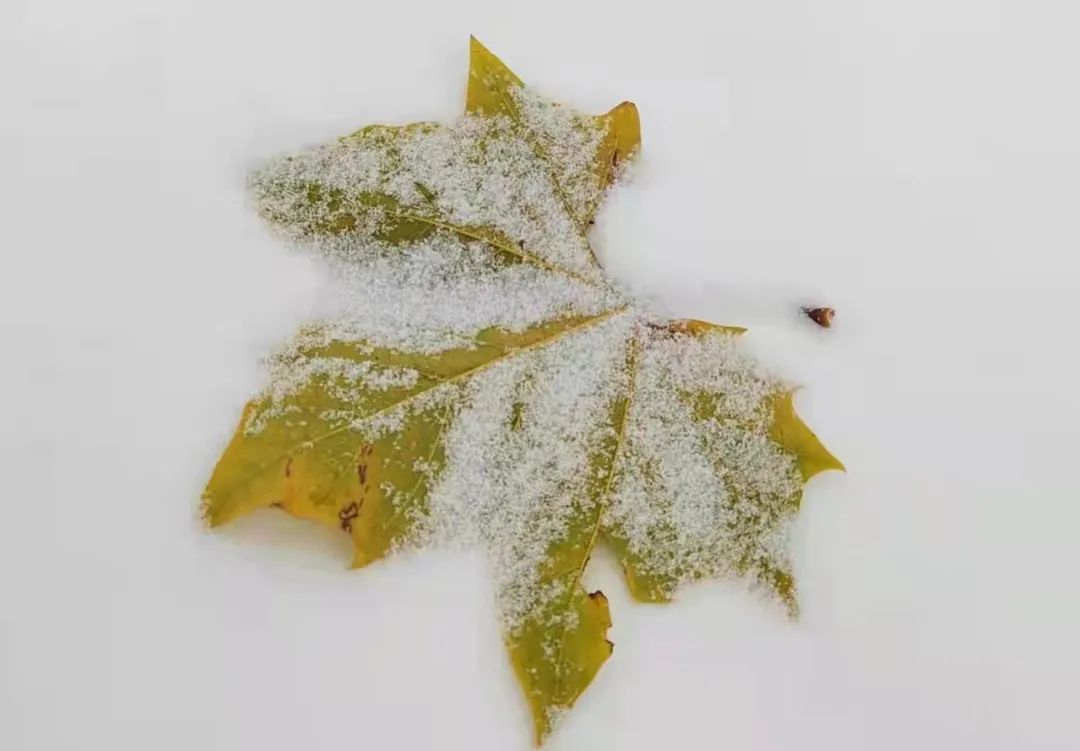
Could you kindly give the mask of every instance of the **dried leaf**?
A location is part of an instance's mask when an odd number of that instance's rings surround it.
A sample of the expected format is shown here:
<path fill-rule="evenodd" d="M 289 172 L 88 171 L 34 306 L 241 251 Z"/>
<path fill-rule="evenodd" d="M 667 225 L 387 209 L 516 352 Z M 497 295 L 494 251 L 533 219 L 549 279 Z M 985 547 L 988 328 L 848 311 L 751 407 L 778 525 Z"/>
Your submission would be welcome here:
<path fill-rule="evenodd" d="M 815 323 L 823 328 L 830 328 L 835 314 L 835 309 L 827 307 L 803 307 L 803 313 Z"/>

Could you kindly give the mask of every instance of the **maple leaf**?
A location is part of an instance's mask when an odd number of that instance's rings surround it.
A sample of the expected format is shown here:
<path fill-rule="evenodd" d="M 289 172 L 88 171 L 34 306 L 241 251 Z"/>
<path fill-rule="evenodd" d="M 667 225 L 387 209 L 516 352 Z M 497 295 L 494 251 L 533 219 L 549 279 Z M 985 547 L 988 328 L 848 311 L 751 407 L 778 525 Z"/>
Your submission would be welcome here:
<path fill-rule="evenodd" d="M 248 405 L 203 494 L 204 514 L 212 526 L 270 505 L 341 530 L 353 540 L 357 568 L 401 549 L 431 545 L 480 545 L 489 557 L 506 646 L 532 711 L 538 745 L 583 692 L 612 651 L 608 603 L 601 592 L 587 593 L 581 579 L 595 547 L 604 540 L 619 557 L 632 596 L 646 602 L 667 602 L 680 586 L 706 577 L 737 576 L 795 609 L 796 601 L 784 535 L 811 475 L 841 466 L 794 413 L 791 387 L 766 372 L 737 345 L 742 328 L 658 318 L 606 277 L 587 242 L 596 207 L 641 142 L 637 110 L 628 102 L 594 118 L 538 97 L 474 38 L 464 117 L 451 125 L 370 126 L 332 143 L 273 161 L 251 178 L 252 195 L 261 214 L 286 235 L 321 250 L 349 291 L 345 305 L 312 324 L 271 360 L 268 386 Z"/>

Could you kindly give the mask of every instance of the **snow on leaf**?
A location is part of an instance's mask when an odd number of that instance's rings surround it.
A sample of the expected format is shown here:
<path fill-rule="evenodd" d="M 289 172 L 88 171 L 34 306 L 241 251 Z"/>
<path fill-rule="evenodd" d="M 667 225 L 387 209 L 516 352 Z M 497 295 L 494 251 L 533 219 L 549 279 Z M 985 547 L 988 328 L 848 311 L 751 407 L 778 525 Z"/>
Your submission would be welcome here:
<path fill-rule="evenodd" d="M 542 156 L 553 178 L 555 191 L 567 212 L 580 228 L 590 224 L 600 203 L 603 191 L 615 181 L 622 167 L 640 145 L 640 124 L 636 106 L 630 102 L 623 102 L 604 115 L 587 116 L 540 97 L 526 88 L 519 78 L 477 40 L 472 37 L 470 67 L 465 110 L 472 114 L 502 115 L 510 118 L 519 126 L 530 146 Z"/>
<path fill-rule="evenodd" d="M 290 239 L 324 253 L 341 288 L 337 305 L 271 358 L 266 388 L 249 403 L 203 494 L 204 515 L 215 526 L 265 506 L 331 526 L 352 537 L 357 568 L 409 547 L 479 546 L 488 556 L 506 647 L 533 714 L 535 741 L 541 744 L 610 656 L 608 600 L 581 585 L 593 549 L 604 540 L 621 560 L 631 594 L 643 602 L 666 602 L 685 584 L 707 577 L 737 577 L 795 610 L 796 598 L 785 538 L 807 480 L 822 470 L 842 468 L 794 412 L 791 387 L 763 370 L 737 343 L 744 329 L 696 321 L 661 320 L 607 277 L 590 249 L 587 232 L 601 199 L 640 144 L 637 111 L 629 102 L 595 118 L 540 98 L 473 38 L 465 115 L 455 123 L 367 127 L 329 144 L 273 160 L 251 177 L 251 195 L 260 214 Z"/>

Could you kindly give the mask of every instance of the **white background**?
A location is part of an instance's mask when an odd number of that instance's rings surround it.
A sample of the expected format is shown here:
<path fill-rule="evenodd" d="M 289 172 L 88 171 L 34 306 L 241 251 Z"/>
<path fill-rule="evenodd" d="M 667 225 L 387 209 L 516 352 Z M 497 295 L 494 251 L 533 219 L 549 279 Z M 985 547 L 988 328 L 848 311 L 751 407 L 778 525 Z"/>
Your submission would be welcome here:
<path fill-rule="evenodd" d="M 610 559 L 595 560 L 587 582 L 610 596 L 616 652 L 551 743 L 550 749 L 948 749 L 1078 749 L 1075 699 L 1080 672 L 1077 297 L 1080 283 L 1080 36 L 1074 2 L 985 0 L 665 2 L 295 2 L 8 0 L 0 6 L 0 749 L 12 750 L 528 749 L 529 720 L 500 643 L 481 561 L 428 553 L 347 572 L 348 551 L 339 537 L 268 512 L 211 535 L 196 523 L 197 497 L 247 398 L 259 385 L 258 359 L 304 320 L 325 288 L 318 264 L 273 241 L 244 201 L 245 172 L 273 153 L 328 139 L 367 123 L 453 118 L 462 104 L 469 34 L 473 32 L 540 91 L 593 112 L 630 97 L 641 108 L 645 146 L 636 179 L 605 210 L 596 242 L 612 273 L 680 313 L 751 327 L 751 342 L 780 372 L 804 384 L 799 409 L 850 470 L 812 481 L 794 543 L 803 617 L 793 624 L 728 583 L 701 585 L 665 609 L 630 604 Z M 793 312 L 806 301 L 837 307 L 836 328 L 821 332 Z"/>

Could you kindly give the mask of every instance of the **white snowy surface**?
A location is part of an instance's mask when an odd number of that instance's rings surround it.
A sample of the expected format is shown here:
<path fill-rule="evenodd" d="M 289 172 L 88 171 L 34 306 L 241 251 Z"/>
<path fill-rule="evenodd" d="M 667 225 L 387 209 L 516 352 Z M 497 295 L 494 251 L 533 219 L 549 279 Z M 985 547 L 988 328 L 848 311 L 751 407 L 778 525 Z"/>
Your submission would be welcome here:
<path fill-rule="evenodd" d="M 269 511 L 211 535 L 195 519 L 199 493 L 247 398 L 260 386 L 259 360 L 319 307 L 327 282 L 318 262 L 288 252 L 248 207 L 243 191 L 246 173 L 269 157 L 373 123 L 453 118 L 463 99 L 469 33 L 474 33 L 533 87 L 590 112 L 632 98 L 642 110 L 644 152 L 634 180 L 604 210 L 595 237 L 611 272 L 678 313 L 749 327 L 754 348 L 784 376 L 804 384 L 799 411 L 850 470 L 813 480 L 793 536 L 803 618 L 793 624 L 728 583 L 701 585 L 667 608 L 631 604 L 611 559 L 598 557 L 586 580 L 611 598 L 615 653 L 550 743 L 550 749 L 1012 750 L 1080 748 L 1074 704 L 1080 673 L 1076 466 L 1080 363 L 1074 298 L 1080 290 L 1079 16 L 1071 3 L 953 0 L 714 3 L 460 2 L 432 3 L 13 0 L 0 7 L 0 478 L 0 749 L 528 749 L 528 714 L 501 646 L 490 585 L 479 558 L 429 554 L 396 559 L 350 573 L 343 539 Z M 807 301 L 838 308 L 835 328 L 823 332 L 793 313 Z"/>

